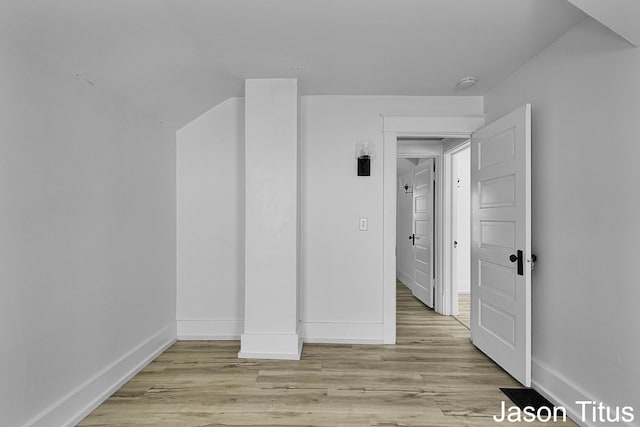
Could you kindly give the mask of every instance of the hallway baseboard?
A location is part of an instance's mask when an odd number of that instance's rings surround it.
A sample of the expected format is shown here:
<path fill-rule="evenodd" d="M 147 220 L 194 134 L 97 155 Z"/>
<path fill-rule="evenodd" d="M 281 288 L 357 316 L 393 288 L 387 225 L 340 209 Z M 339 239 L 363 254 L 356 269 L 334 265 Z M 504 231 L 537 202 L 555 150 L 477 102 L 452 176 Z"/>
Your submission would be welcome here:
<path fill-rule="evenodd" d="M 403 271 L 397 270 L 396 273 L 396 278 L 406 286 L 411 289 L 410 285 L 414 282 L 410 275 Z"/>
<path fill-rule="evenodd" d="M 411 290 L 413 295 L 422 301 L 425 301 L 429 299 L 429 291 L 425 288 L 417 284 L 415 280 L 413 280 L 410 276 L 403 272 L 397 270 L 396 276 L 399 281 Z"/>

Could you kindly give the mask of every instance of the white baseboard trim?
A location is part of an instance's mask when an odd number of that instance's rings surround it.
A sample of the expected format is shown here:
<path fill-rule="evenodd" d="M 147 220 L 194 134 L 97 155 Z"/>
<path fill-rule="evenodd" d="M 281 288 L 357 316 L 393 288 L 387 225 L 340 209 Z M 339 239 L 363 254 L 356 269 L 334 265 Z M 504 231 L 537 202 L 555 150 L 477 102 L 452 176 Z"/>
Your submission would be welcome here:
<path fill-rule="evenodd" d="M 423 287 L 418 285 L 410 276 L 405 273 L 401 271 L 397 271 L 396 275 L 399 280 L 407 287 L 411 290 L 413 295 L 422 301 L 428 300 L 429 294 L 427 289 Z"/>
<path fill-rule="evenodd" d="M 408 287 L 411 289 L 413 295 L 421 301 L 425 301 L 429 299 L 429 293 L 427 289 L 414 283 L 413 286 Z"/>
<path fill-rule="evenodd" d="M 611 425 L 592 420 L 590 411 L 587 411 L 586 420 L 582 419 L 581 407 L 575 401 L 592 401 L 600 403 L 602 401 L 592 394 L 587 392 L 570 380 L 552 368 L 537 359 L 532 359 L 532 387 L 545 397 L 556 406 L 561 406 L 565 408 L 568 416 L 581 426 L 586 427 L 598 427 L 607 425 Z M 637 427 L 640 425 L 636 422 L 631 424 L 626 424 L 622 422 L 616 423 L 616 425 L 631 427 Z M 617 406 L 608 404 L 607 402 L 603 402 L 606 406 Z M 635 418 L 638 419 L 637 414 Z"/>
<path fill-rule="evenodd" d="M 300 334 L 300 327 L 298 327 L 297 333 L 293 334 L 252 333 L 246 333 L 241 335 L 241 346 L 238 358 L 266 359 L 299 360 L 301 356 L 303 343 Z"/>
<path fill-rule="evenodd" d="M 93 376 L 26 423 L 23 427 L 74 426 L 102 403 L 124 384 L 176 341 L 176 323 L 171 323 Z"/>
<path fill-rule="evenodd" d="M 414 281 L 411 276 L 403 271 L 397 270 L 396 275 L 397 279 L 405 285 L 405 286 L 410 287 L 411 283 L 415 282 Z"/>
<path fill-rule="evenodd" d="M 383 323 L 328 322 L 306 322 L 301 322 L 300 335 L 304 343 L 358 344 L 384 344 Z M 177 320 L 177 332 L 178 340 L 240 340 L 244 330 L 244 322 L 240 320 Z"/>
<path fill-rule="evenodd" d="M 239 340 L 244 330 L 244 320 L 177 320 L 177 335 L 179 340 Z"/>
<path fill-rule="evenodd" d="M 362 323 L 340 322 L 306 322 L 301 322 L 302 328 L 302 336 L 305 343 L 321 343 L 344 344 L 384 344 L 384 336 L 383 323 Z"/>

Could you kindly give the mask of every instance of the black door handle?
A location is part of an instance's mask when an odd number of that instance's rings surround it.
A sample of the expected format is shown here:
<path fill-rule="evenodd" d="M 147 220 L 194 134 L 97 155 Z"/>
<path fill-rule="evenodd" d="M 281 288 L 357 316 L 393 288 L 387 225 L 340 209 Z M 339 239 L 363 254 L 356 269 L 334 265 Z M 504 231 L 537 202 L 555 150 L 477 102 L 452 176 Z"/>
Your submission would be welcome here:
<path fill-rule="evenodd" d="M 510 255 L 509 259 L 512 263 L 517 261 L 517 274 L 522 276 L 523 274 L 524 276 L 524 266 L 523 264 L 524 260 L 523 251 L 519 250 L 518 249 L 517 254 L 518 255 L 512 254 Z"/>
<path fill-rule="evenodd" d="M 409 240 L 412 240 L 412 245 L 415 246 L 415 233 L 409 236 Z"/>

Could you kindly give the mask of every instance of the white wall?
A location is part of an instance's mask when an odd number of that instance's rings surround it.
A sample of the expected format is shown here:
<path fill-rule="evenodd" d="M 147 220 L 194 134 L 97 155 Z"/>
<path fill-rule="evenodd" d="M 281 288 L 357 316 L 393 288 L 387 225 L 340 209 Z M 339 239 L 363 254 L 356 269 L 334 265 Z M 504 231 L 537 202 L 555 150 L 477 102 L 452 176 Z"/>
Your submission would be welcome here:
<path fill-rule="evenodd" d="M 400 140 L 397 144 L 397 156 L 408 157 L 433 156 L 437 156 L 443 153 L 443 142 L 439 141 L 427 141 L 415 140 Z"/>
<path fill-rule="evenodd" d="M 92 86 L 68 72 L 54 68 L 0 30 L 0 229 L 0 424 L 4 426 L 36 425 L 61 426 L 78 421 L 75 417 L 97 401 L 175 338 L 175 142 L 173 133 L 101 91 L 99 84 Z"/>
<path fill-rule="evenodd" d="M 383 309 L 382 249 L 383 235 L 382 223 L 383 201 L 382 152 L 383 142 L 381 114 L 473 114 L 482 112 L 482 99 L 474 97 L 417 97 L 310 96 L 302 98 L 303 244 L 302 319 L 306 335 L 331 340 L 344 339 L 381 342 Z M 362 140 L 370 140 L 376 146 L 376 158 L 372 161 L 371 177 L 356 177 L 355 145 Z M 358 218 L 369 219 L 369 231 L 363 232 L 358 230 Z"/>
<path fill-rule="evenodd" d="M 230 98 L 209 111 L 178 131 L 177 136 L 177 279 L 177 308 L 178 334 L 181 339 L 238 339 L 243 330 L 244 306 L 244 225 L 245 207 L 244 146 L 244 98 Z"/>
<path fill-rule="evenodd" d="M 405 193 L 405 190 L 399 188 L 397 193 L 396 208 L 396 277 L 408 286 L 413 286 L 411 282 L 415 280 L 415 257 L 412 243 L 408 238 L 412 232 L 413 193 Z M 411 169 L 397 177 L 397 182 L 406 182 L 410 185 L 412 190 L 414 182 L 414 173 L 413 169 L 414 165 L 410 160 L 403 158 L 399 158 L 397 163 L 409 163 Z"/>
<path fill-rule="evenodd" d="M 382 114 L 482 114 L 482 97 L 310 96 L 301 98 L 301 191 L 302 195 L 301 290 L 300 300 L 303 335 L 306 341 L 382 342 L 382 337 L 382 135 Z M 236 219 L 240 211 L 239 200 L 244 199 L 243 183 L 238 180 L 243 160 L 232 147 L 243 144 L 240 129 L 244 123 L 239 100 L 232 106 L 218 106 L 179 132 L 178 150 L 178 300 L 179 325 L 186 321 L 231 320 L 231 330 L 243 316 L 241 309 L 242 278 L 239 274 L 241 258 L 235 255 L 216 261 L 218 253 L 241 254 L 243 238 L 235 239 L 241 226 Z M 356 177 L 355 147 L 361 140 L 369 140 L 375 145 L 376 153 L 370 177 Z M 206 246 L 185 245 L 191 235 L 218 236 Z M 210 187 L 215 193 L 200 205 L 184 203 L 183 195 L 192 194 L 197 201 Z M 192 166 L 202 155 L 202 164 L 192 169 L 193 173 L 186 182 L 181 172 Z M 201 336 L 214 336 L 218 329 L 204 322 Z M 358 231 L 360 217 L 369 218 L 369 232 Z M 187 158 L 182 150 L 183 145 L 194 145 Z M 209 213 L 198 214 L 194 211 L 204 207 Z M 209 253 L 202 258 L 198 255 L 204 247 Z M 204 166 L 215 157 L 215 165 L 209 168 Z M 229 186 L 232 190 L 221 192 L 222 186 Z M 189 277 L 203 277 L 198 283 Z M 198 128 L 189 135 L 191 125 Z M 224 200 L 224 206 L 215 200 Z"/>
<path fill-rule="evenodd" d="M 533 315 L 533 379 L 536 386 L 570 407 L 575 400 L 586 397 L 613 406 L 635 405 L 636 427 L 640 413 L 640 341 L 638 337 L 640 289 L 637 266 L 638 246 L 640 239 L 640 200 L 638 193 L 640 154 L 640 49 L 635 49 L 595 21 L 588 19 L 527 64 L 486 96 L 485 105 L 490 121 L 526 102 L 532 102 L 533 250 L 538 256 L 532 283 Z"/>
<path fill-rule="evenodd" d="M 470 252 L 471 224 L 470 213 L 471 209 L 470 204 L 470 147 L 456 153 L 452 156 L 453 166 L 453 170 L 458 171 L 454 177 L 454 186 L 456 232 L 454 238 L 458 243 L 456 250 L 456 287 L 458 292 L 470 292 Z M 459 184 L 455 183 L 459 178 Z"/>

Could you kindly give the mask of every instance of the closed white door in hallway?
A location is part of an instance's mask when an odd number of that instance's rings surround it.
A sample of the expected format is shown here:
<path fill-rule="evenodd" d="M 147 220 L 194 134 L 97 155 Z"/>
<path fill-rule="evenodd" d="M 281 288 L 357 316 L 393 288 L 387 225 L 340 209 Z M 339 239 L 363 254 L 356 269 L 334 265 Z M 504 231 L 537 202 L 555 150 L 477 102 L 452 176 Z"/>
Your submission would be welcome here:
<path fill-rule="evenodd" d="M 429 307 L 433 308 L 434 302 L 433 248 L 434 206 L 434 159 L 426 159 L 416 167 L 414 173 L 413 212 L 412 222 L 413 226 L 413 232 L 410 238 L 413 244 L 415 259 L 415 282 L 414 295 Z"/>

